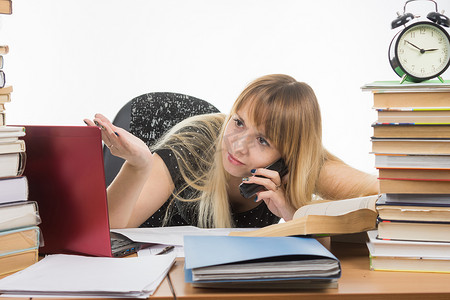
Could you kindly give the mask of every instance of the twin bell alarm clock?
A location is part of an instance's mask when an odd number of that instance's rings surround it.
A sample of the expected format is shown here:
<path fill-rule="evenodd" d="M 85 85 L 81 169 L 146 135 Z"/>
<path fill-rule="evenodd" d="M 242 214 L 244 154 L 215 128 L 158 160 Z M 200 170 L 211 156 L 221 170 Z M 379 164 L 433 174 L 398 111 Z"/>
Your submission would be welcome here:
<path fill-rule="evenodd" d="M 398 17 L 391 24 L 392 29 L 396 29 L 400 27 L 401 29 L 394 37 L 391 42 L 389 48 L 389 58 L 390 64 L 396 74 L 402 78 L 401 83 L 405 81 L 414 82 L 420 82 L 437 77 L 442 82 L 444 82 L 440 75 L 447 70 L 450 64 L 450 37 L 446 29 L 450 26 L 450 21 L 448 17 L 444 15 L 444 10 L 439 14 L 437 4 L 434 0 L 427 0 L 434 3 L 435 11 L 429 12 L 425 19 L 406 11 L 408 3 L 419 0 L 410 0 L 405 2 L 403 14 L 397 13 Z"/>

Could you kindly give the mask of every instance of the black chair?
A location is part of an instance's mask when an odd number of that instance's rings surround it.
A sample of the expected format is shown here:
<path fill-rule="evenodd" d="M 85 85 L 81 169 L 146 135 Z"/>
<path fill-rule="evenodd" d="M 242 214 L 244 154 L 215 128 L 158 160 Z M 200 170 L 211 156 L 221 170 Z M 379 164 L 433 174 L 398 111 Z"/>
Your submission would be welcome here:
<path fill-rule="evenodd" d="M 125 129 L 142 140 L 149 146 L 153 145 L 162 135 L 176 124 L 185 119 L 191 116 L 210 113 L 219 113 L 218 109 L 206 101 L 190 96 L 182 94 L 162 92 L 144 94 L 134 98 L 121 108 L 114 119 L 113 124 Z M 112 155 L 106 145 L 103 149 L 106 185 L 108 186 L 116 176 L 125 160 Z"/>

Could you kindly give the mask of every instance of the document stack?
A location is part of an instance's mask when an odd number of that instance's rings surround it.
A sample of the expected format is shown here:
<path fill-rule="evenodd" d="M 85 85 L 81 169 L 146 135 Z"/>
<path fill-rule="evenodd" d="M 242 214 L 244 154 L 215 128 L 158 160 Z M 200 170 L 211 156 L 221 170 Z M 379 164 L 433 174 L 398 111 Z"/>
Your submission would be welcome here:
<path fill-rule="evenodd" d="M 271 289 L 313 289 L 336 288 L 338 284 L 337 280 L 341 275 L 341 269 L 339 260 L 314 238 L 302 237 L 252 237 L 230 236 L 184 236 L 185 260 L 185 281 L 196 287 L 221 288 L 241 288 L 246 289 L 250 288 Z"/>
<path fill-rule="evenodd" d="M 371 258 L 371 269 L 376 270 L 434 272 L 450 272 L 450 82 L 430 81 L 422 83 L 401 83 L 388 81 L 368 84 L 361 89 L 372 91 L 374 104 L 379 118 L 373 124 L 372 151 L 375 156 L 375 166 L 379 172 L 380 196 L 376 204 L 378 215 L 378 231 L 369 233 L 368 245 Z"/>
<path fill-rule="evenodd" d="M 4 56 L 10 51 L 8 46 L 0 45 L 0 276 L 23 269 L 36 262 L 38 258 L 39 237 L 40 232 L 37 226 L 40 222 L 36 203 L 28 200 L 28 185 L 27 178 L 22 175 L 24 170 L 26 157 L 25 152 L 25 142 L 21 139 L 25 134 L 25 128 L 17 126 L 7 126 L 6 119 L 5 107 L 11 100 L 11 94 L 13 90 L 11 85 L 6 85 L 5 76 L 3 69 Z M 11 1 L 2 1 L 0 7 L 0 14 L 11 14 L 12 10 Z"/>

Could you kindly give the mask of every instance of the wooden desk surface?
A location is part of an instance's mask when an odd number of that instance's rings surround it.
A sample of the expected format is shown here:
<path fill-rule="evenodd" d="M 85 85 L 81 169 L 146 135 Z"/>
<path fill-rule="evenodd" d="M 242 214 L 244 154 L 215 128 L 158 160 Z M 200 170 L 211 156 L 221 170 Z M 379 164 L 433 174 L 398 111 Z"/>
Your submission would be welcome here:
<path fill-rule="evenodd" d="M 177 299 L 251 299 L 258 300 L 262 298 L 279 299 L 339 299 L 434 299 L 450 299 L 450 274 L 393 272 L 369 271 L 369 264 L 368 251 L 365 244 L 339 243 L 332 243 L 331 251 L 340 259 L 342 268 L 342 276 L 339 280 L 339 285 L 338 289 L 315 290 L 279 290 L 253 291 L 218 289 L 195 288 L 184 282 L 183 260 L 178 260 L 170 272 L 170 276 Z"/>
<path fill-rule="evenodd" d="M 406 299 L 410 300 L 421 299 L 450 299 L 450 274 L 428 273 L 392 272 L 370 271 L 369 266 L 368 250 L 364 244 L 340 243 L 332 242 L 331 250 L 340 260 L 342 268 L 342 276 L 339 280 L 339 285 L 338 289 L 315 290 L 268 290 L 262 291 L 219 289 L 193 288 L 190 284 L 184 283 L 184 259 L 178 259 L 169 274 L 176 299 L 216 299 L 220 300 L 241 299 L 251 300 L 270 299 L 312 299 L 316 300 L 327 299 L 375 299 L 379 300 L 392 299 Z M 165 278 L 154 294 L 148 299 L 157 299 L 161 300 L 174 299 L 168 278 Z M 24 300 L 32 298 L 15 298 Z M 44 300 L 44 298 L 33 298 L 34 299 Z M 47 300 L 54 300 L 54 297 Z"/>

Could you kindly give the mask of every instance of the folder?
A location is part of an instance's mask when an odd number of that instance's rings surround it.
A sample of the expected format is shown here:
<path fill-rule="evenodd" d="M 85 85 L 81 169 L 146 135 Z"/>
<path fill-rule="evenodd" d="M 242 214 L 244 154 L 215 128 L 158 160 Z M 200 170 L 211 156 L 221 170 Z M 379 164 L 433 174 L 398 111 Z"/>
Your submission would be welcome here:
<path fill-rule="evenodd" d="M 339 260 L 314 238 L 302 237 L 248 237 L 226 236 L 184 236 L 185 256 L 185 281 L 197 287 L 270 288 L 337 288 L 337 280 L 341 275 L 341 269 Z"/>

